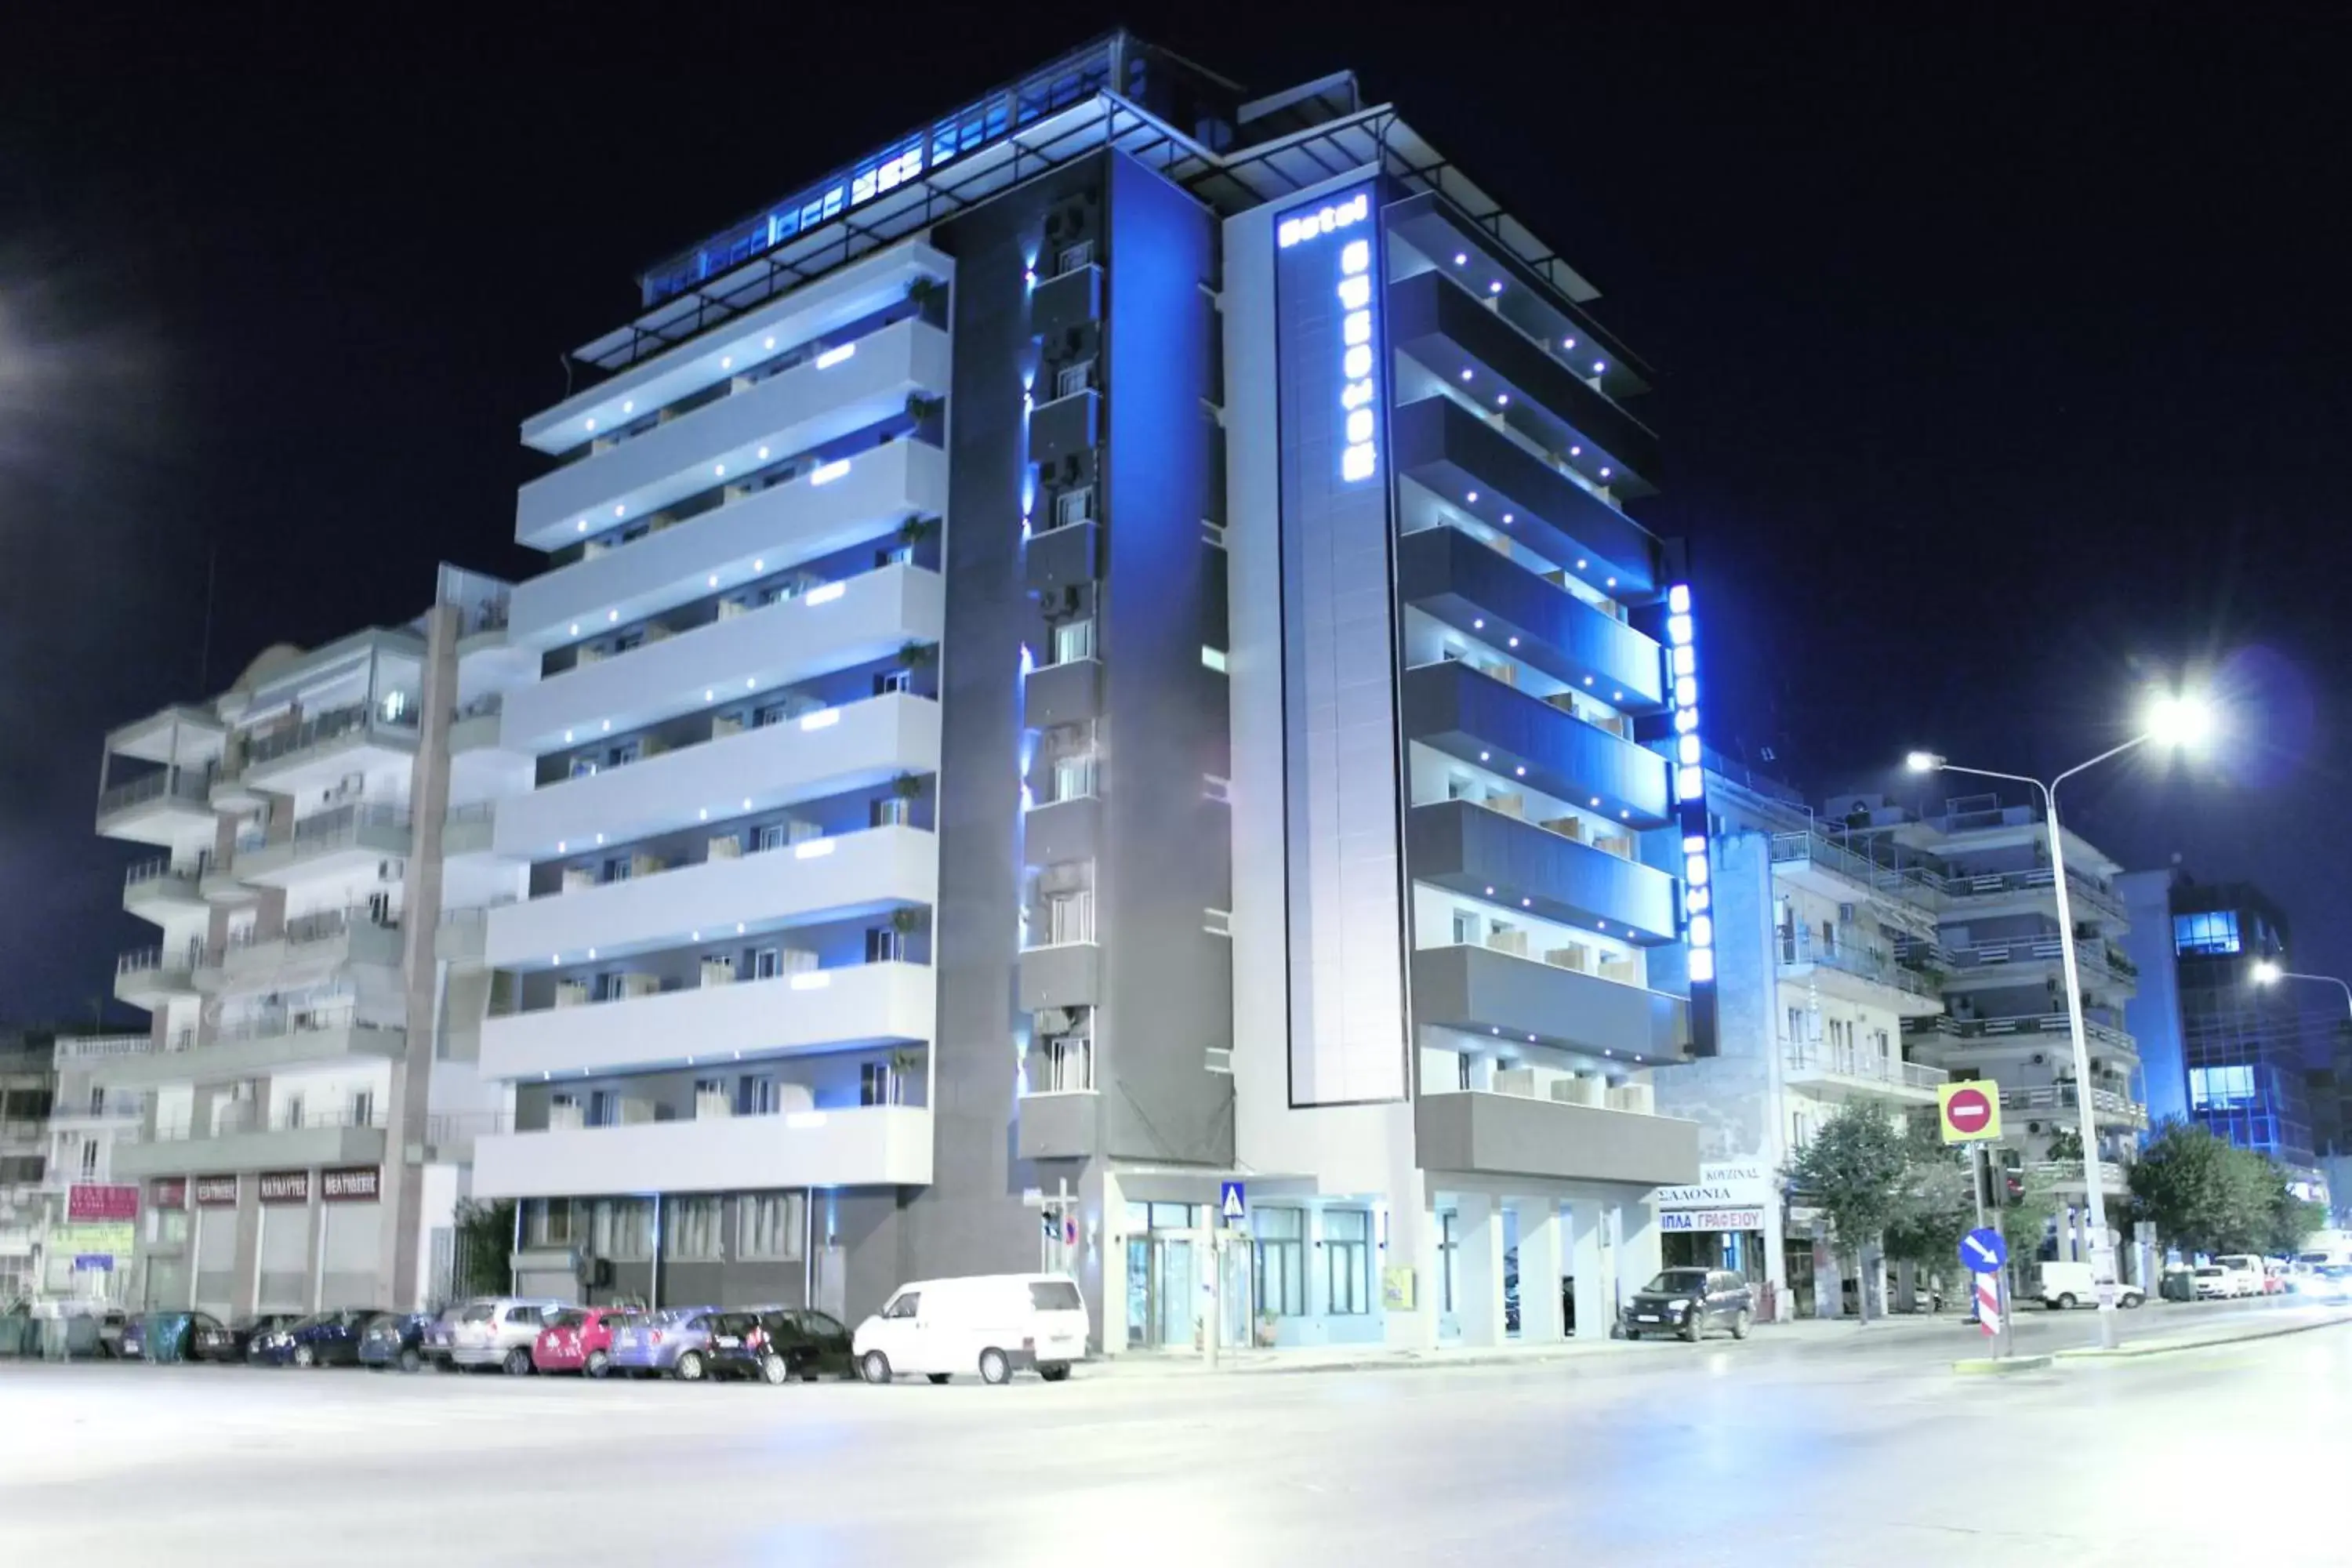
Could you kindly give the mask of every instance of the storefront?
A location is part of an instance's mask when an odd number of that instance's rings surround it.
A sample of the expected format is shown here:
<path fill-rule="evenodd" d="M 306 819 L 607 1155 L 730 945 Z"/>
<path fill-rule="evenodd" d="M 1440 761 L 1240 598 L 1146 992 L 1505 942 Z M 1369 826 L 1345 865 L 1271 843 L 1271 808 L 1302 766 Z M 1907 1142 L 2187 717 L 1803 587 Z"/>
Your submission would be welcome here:
<path fill-rule="evenodd" d="M 1768 1167 L 1758 1160 L 1704 1163 L 1697 1184 L 1659 1189 L 1656 1198 L 1664 1266 L 1716 1267 L 1737 1272 L 1760 1289 L 1759 1316 L 1768 1322 L 1787 1315 L 1780 1298 L 1786 1275 L 1780 1265 L 1778 1204 Z"/>

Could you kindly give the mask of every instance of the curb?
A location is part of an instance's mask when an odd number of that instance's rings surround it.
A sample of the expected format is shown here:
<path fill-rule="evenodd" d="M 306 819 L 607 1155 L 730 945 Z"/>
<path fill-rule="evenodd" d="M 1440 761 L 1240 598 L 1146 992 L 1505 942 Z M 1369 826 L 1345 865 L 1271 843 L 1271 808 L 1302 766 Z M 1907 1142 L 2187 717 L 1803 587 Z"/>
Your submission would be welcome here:
<path fill-rule="evenodd" d="M 1956 1373 L 1998 1375 L 2047 1369 L 2053 1365 L 2053 1354 L 2042 1354 L 2005 1359 L 1983 1358 L 1955 1361 L 1951 1368 Z"/>
<path fill-rule="evenodd" d="M 2057 1358 L 2072 1361 L 2094 1361 L 2132 1359 L 2262 1341 L 2352 1323 L 2352 1316 L 2340 1315 L 2314 1321 L 2263 1327 L 2253 1331 L 2205 1338 L 2157 1341 L 2136 1345 L 2126 1344 L 2109 1349 L 2099 1347 L 2081 1347 L 2053 1352 Z"/>

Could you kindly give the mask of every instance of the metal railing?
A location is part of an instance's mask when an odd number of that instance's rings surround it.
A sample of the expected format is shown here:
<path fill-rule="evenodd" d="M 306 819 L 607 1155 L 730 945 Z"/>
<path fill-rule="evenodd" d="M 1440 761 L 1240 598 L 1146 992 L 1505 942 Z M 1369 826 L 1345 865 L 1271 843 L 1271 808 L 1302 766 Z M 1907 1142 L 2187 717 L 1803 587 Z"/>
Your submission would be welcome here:
<path fill-rule="evenodd" d="M 1933 896 L 1940 890 L 1941 879 L 1925 867 L 1885 865 L 1814 832 L 1790 832 L 1773 835 L 1770 843 L 1770 858 L 1775 865 L 1806 862 L 1874 892 L 1926 908 L 1932 907 Z"/>
<path fill-rule="evenodd" d="M 349 1029 L 375 1029 L 385 1026 L 356 1019 L 356 998 L 349 999 L 296 1009 L 272 1009 L 221 1026 L 215 1031 L 210 1044 L 218 1045 L 314 1033 L 331 1033 Z"/>
<path fill-rule="evenodd" d="M 184 1119 L 158 1123 L 152 1129 L 117 1134 L 121 1142 L 163 1143 L 262 1133 L 351 1129 L 382 1129 L 387 1126 L 386 1113 L 381 1106 L 302 1111 L 298 1120 L 273 1116 L 265 1123 L 256 1102 L 241 1101 L 219 1107 L 210 1125 L 204 1125 Z"/>
<path fill-rule="evenodd" d="M 2001 1090 L 2000 1100 L 2003 1110 L 2038 1111 L 2078 1109 L 2079 1098 L 2074 1085 L 2067 1083 Z M 2146 1126 L 2148 1119 L 2146 1108 L 2118 1091 L 2101 1088 L 2093 1089 L 2093 1107 L 2095 1114 L 2137 1126 Z"/>
<path fill-rule="evenodd" d="M 1928 999 L 1937 999 L 1938 993 L 1928 977 L 1901 964 L 1888 950 L 1859 943 L 1822 942 L 1810 928 L 1780 932 L 1778 938 L 1780 964 L 1784 968 L 1818 963 Z"/>
<path fill-rule="evenodd" d="M 2059 1186 L 2081 1186 L 2085 1170 L 2081 1160 L 2029 1162 L 2023 1168 L 2029 1175 L 2038 1177 Z M 2102 1188 L 2112 1192 L 2127 1189 L 2127 1176 L 2124 1166 L 2117 1162 L 2101 1161 L 2098 1165 Z"/>
<path fill-rule="evenodd" d="M 2001 896 L 2016 892 L 2054 888 L 2054 879 L 2050 867 L 2043 866 L 2027 869 L 1975 876 L 1955 875 L 1945 879 L 1944 889 L 1948 896 L 1961 899 Z M 2122 903 L 2110 889 L 2088 876 L 2070 869 L 2068 875 L 2070 893 L 2102 912 L 2119 921 L 2126 916 Z"/>
<path fill-rule="evenodd" d="M 126 1035 L 81 1037 L 58 1037 L 56 1042 L 55 1059 L 59 1062 L 108 1060 L 124 1057 L 151 1054 L 156 1049 L 152 1035 Z"/>
<path fill-rule="evenodd" d="M 453 721 L 462 721 L 475 718 L 500 715 L 503 706 L 503 692 L 491 692 L 477 698 L 458 708 L 453 716 Z"/>
<path fill-rule="evenodd" d="M 1881 1082 L 1911 1089 L 1930 1089 L 1948 1079 L 1947 1071 L 1854 1047 L 1836 1047 L 1819 1041 L 1796 1042 L 1783 1039 L 1781 1043 L 1786 1068 L 1794 1071 L 1820 1071 L 1841 1077 Z"/>
<path fill-rule="evenodd" d="M 289 730 L 247 739 L 243 766 L 247 770 L 327 742 L 363 728 L 414 733 L 418 726 L 417 710 L 414 702 L 391 716 L 379 711 L 379 705 L 364 702 L 322 712 Z"/>
<path fill-rule="evenodd" d="M 1906 1032 L 1934 1033 L 1967 1040 L 2005 1040 L 2015 1037 L 2042 1035 L 2066 1040 L 2071 1033 L 2068 1016 L 2064 1012 L 2041 1015 L 1994 1018 L 1957 1018 L 1946 1014 L 1906 1022 Z M 2084 1022 L 2086 1040 L 2095 1045 L 2136 1055 L 2136 1045 L 2128 1033 L 2088 1017 Z"/>
<path fill-rule="evenodd" d="M 143 777 L 103 791 L 99 797 L 98 811 L 101 816 L 168 797 L 199 805 L 208 805 L 206 777 L 196 770 L 168 767 Z"/>
<path fill-rule="evenodd" d="M 168 879 L 177 880 L 193 884 L 203 869 L 202 863 L 175 863 L 169 856 L 160 857 L 135 864 L 127 869 L 125 877 L 125 890 Z"/>
<path fill-rule="evenodd" d="M 2060 963 L 2063 956 L 2062 937 L 2057 932 L 1978 943 L 1948 951 L 1948 958 L 1957 971 L 1986 971 L 2005 964 L 2031 962 Z M 2138 970 L 2111 944 L 2095 938 L 2076 939 L 2077 964 L 2085 969 L 2104 972 L 2114 979 L 2137 980 Z"/>
<path fill-rule="evenodd" d="M 299 946 L 337 940 L 357 930 L 381 930 L 397 931 L 401 924 L 396 915 L 382 916 L 370 905 L 356 905 L 318 911 L 287 921 L 281 937 L 288 946 Z"/>
<path fill-rule="evenodd" d="M 173 950 L 169 954 L 160 946 L 123 952 L 118 959 L 117 973 L 118 978 L 136 973 L 179 973 L 205 966 L 208 951 L 202 942 L 191 942 L 183 947 Z"/>

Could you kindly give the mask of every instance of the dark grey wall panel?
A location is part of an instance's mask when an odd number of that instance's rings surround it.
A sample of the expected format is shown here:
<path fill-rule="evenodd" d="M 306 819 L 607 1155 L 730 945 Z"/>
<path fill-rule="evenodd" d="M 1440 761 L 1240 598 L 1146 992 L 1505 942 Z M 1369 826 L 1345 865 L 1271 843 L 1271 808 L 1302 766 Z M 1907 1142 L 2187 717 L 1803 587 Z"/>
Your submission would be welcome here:
<path fill-rule="evenodd" d="M 1039 464 L 1055 461 L 1066 456 L 1088 449 L 1095 445 L 1099 428 L 1101 400 L 1098 393 L 1089 390 L 1038 404 L 1030 421 L 1030 453 Z"/>
<path fill-rule="evenodd" d="M 1101 528 L 1095 521 L 1064 525 L 1032 536 L 1026 551 L 1026 581 L 1031 591 L 1044 595 L 1090 582 L 1099 575 Z"/>
<path fill-rule="evenodd" d="M 1406 834 L 1412 878 L 1496 902 L 1517 905 L 1526 898 L 1529 912 L 1540 918 L 1590 926 L 1605 921 L 1612 933 L 1654 941 L 1671 939 L 1676 931 L 1673 878 L 1648 867 L 1466 801 L 1416 805 L 1408 815 Z"/>
<path fill-rule="evenodd" d="M 1095 796 L 1083 796 L 1070 800 L 1047 804 L 1030 810 L 1024 823 L 1024 855 L 1027 865 L 1041 867 L 1097 858 L 1104 845 L 1101 826 L 1102 803 Z"/>
<path fill-rule="evenodd" d="M 1097 659 L 1082 659 L 1033 669 L 1025 679 L 1025 707 L 1027 726 L 1037 729 L 1096 718 L 1102 710 L 1102 663 Z M 950 620 L 953 616 L 954 589 L 950 590 Z"/>
<path fill-rule="evenodd" d="M 1646 1065 L 1678 1058 L 1688 1040 L 1688 1005 L 1678 997 L 1481 947 L 1452 946 L 1419 950 L 1412 958 L 1415 1023 L 1424 1026 L 1447 1026 L 1483 1036 L 1497 1030 L 1506 1036 L 1579 1050 L 1612 1052 L 1617 1060 L 1638 1059 Z"/>
<path fill-rule="evenodd" d="M 1062 1093 L 1024 1098 L 1020 1108 L 1018 1150 L 1023 1160 L 1082 1159 L 1091 1157 L 1098 1151 L 1099 1095 L 1093 1093 Z"/>
<path fill-rule="evenodd" d="M 1498 1094 L 1468 1092 L 1423 1095 L 1415 1103 L 1416 1162 L 1423 1169 L 1609 1183 L 1647 1187 L 1692 1184 L 1698 1178 L 1698 1126 L 1693 1121 Z"/>
<path fill-rule="evenodd" d="M 1475 763 L 1480 763 L 1505 776 L 1517 776 L 1547 794 L 1582 805 L 1597 795 L 1608 815 L 1629 810 L 1628 830 L 1659 826 L 1668 819 L 1667 770 L 1664 758 L 1480 672 L 1459 659 L 1408 670 L 1402 684 L 1405 734 Z"/>
<path fill-rule="evenodd" d="M 1665 695 L 1662 652 L 1654 642 L 1454 527 L 1424 529 L 1399 541 L 1398 560 L 1401 597 L 1457 627 L 1501 647 L 1511 635 L 1521 638 L 1517 656 L 1563 681 L 1579 685 L 1591 675 L 1595 696 L 1630 712 L 1663 704 Z"/>
<path fill-rule="evenodd" d="M 1030 1014 L 1045 1007 L 1063 1008 L 1097 1005 L 1103 998 L 1099 946 L 1087 942 L 1030 949 L 1019 956 L 1018 1006 Z"/>

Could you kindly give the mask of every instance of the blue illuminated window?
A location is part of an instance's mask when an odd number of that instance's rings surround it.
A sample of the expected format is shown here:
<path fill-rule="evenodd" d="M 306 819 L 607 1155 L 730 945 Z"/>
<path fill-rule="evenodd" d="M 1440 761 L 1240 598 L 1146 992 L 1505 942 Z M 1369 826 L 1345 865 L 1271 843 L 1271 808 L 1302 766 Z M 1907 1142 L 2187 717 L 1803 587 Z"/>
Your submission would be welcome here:
<path fill-rule="evenodd" d="M 2238 918 L 2234 911 L 2209 911 L 2175 916 L 2173 921 L 2176 952 L 2179 954 L 2232 954 L 2242 951 Z"/>

